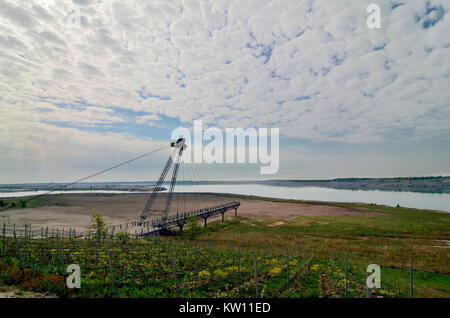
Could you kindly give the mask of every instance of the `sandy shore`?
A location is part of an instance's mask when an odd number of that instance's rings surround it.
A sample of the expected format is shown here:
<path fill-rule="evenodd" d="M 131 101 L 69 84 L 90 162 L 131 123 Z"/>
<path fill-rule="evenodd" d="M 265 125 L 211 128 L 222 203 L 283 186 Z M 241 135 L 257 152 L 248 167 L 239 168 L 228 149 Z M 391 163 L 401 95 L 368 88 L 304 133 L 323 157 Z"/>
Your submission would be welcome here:
<path fill-rule="evenodd" d="M 126 194 L 114 195 L 92 194 L 66 194 L 48 196 L 44 199 L 49 206 L 21 209 L 12 209 L 0 212 L 0 223 L 15 224 L 18 228 L 29 225 L 35 228 L 45 227 L 54 228 L 75 228 L 78 232 L 85 231 L 90 222 L 89 216 L 94 209 L 104 216 L 108 225 L 116 225 L 138 220 L 149 198 L 149 194 Z M 348 216 L 375 216 L 380 214 L 341 207 L 317 204 L 271 202 L 257 199 L 238 199 L 216 195 L 198 194 L 174 194 L 170 212 L 174 214 L 220 204 L 232 201 L 240 201 L 241 205 L 238 211 L 239 216 L 262 219 L 284 219 L 302 216 L 329 216 L 333 217 Z M 161 194 L 154 206 L 162 209 L 165 205 L 166 194 Z M 229 212 L 225 215 L 232 216 L 233 212 Z"/>

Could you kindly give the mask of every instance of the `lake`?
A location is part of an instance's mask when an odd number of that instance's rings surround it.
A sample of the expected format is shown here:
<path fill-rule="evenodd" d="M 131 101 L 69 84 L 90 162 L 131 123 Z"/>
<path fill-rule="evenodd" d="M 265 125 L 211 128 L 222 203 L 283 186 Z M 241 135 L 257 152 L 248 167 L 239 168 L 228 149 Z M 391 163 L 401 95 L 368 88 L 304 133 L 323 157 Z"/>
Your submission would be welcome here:
<path fill-rule="evenodd" d="M 438 210 L 450 212 L 450 194 L 407 192 L 381 191 L 346 190 L 316 187 L 292 187 L 272 186 L 257 184 L 232 184 L 216 185 L 180 185 L 176 187 L 175 191 L 180 192 L 206 192 L 229 193 L 287 199 L 344 202 L 351 202 L 372 203 L 391 206 L 395 206 L 398 204 L 403 207 Z M 20 197 L 48 193 L 44 191 L 33 192 L 12 192 L 0 193 L 0 197 Z M 90 191 L 58 191 L 52 192 L 53 194 L 64 193 L 137 193 L 139 192 L 97 190 Z"/>

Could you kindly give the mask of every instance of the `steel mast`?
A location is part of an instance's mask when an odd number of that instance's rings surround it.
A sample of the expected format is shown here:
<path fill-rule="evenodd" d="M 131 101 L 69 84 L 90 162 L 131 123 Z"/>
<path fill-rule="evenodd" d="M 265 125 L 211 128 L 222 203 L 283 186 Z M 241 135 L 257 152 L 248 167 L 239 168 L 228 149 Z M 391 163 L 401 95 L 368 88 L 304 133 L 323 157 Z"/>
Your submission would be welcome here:
<path fill-rule="evenodd" d="M 174 148 L 165 165 L 162 172 L 152 193 L 141 215 L 139 225 L 142 225 L 142 223 L 148 216 L 155 215 L 162 215 L 163 224 L 167 219 L 172 201 L 173 195 L 173 190 L 174 190 L 179 168 L 180 163 L 182 155 L 184 150 L 187 146 L 184 138 L 180 138 L 175 142 L 171 142 L 171 147 Z M 152 207 L 157 197 L 159 192 L 168 172 L 174 161 L 172 156 L 175 156 L 175 164 L 172 176 L 168 194 L 166 204 L 164 210 L 152 210 Z"/>

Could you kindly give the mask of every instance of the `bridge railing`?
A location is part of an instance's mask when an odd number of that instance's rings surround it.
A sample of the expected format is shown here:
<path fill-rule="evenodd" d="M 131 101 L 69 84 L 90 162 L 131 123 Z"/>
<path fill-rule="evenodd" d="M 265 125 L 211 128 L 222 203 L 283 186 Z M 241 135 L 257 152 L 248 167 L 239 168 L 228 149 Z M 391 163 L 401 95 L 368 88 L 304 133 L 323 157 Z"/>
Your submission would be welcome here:
<path fill-rule="evenodd" d="M 166 219 L 157 219 L 152 221 L 152 226 L 154 227 L 163 226 L 172 223 L 176 223 L 181 221 L 185 221 L 189 217 L 194 215 L 199 216 L 210 214 L 217 213 L 221 211 L 230 209 L 231 208 L 235 208 L 239 206 L 240 202 L 236 201 L 226 204 L 208 208 L 204 208 L 175 215 L 170 216 Z"/>
<path fill-rule="evenodd" d="M 229 209 L 236 208 L 241 204 L 237 201 L 213 207 L 199 209 L 182 213 L 183 214 L 171 215 L 165 220 L 162 218 L 150 221 L 145 221 L 140 225 L 139 220 L 117 225 L 111 225 L 106 227 L 107 233 L 104 235 L 113 237 L 119 232 L 125 232 L 129 235 L 138 237 L 160 231 L 163 228 L 167 226 L 172 226 L 180 223 L 184 223 L 189 217 L 194 216 L 200 217 L 214 214 L 224 212 Z M 53 238 L 57 237 L 78 238 L 92 238 L 98 236 L 95 230 L 83 230 L 72 228 L 63 228 L 33 227 L 29 225 L 17 226 L 14 224 L 7 224 L 3 223 L 0 228 L 0 233 L 4 236 L 13 236 L 15 232 L 17 237 L 42 238 Z M 141 227 L 141 233 L 138 233 L 137 227 Z M 129 230 L 134 230 L 134 233 L 129 233 Z"/>

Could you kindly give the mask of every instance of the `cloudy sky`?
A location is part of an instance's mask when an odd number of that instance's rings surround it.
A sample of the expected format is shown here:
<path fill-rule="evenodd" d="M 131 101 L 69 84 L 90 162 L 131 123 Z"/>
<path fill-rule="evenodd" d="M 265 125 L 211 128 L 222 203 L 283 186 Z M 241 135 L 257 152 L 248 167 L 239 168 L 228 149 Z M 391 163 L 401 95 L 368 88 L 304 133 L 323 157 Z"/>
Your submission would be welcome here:
<path fill-rule="evenodd" d="M 162 1 L 60 0 L 0 0 L 0 183 L 61 181 L 68 182 L 157 148 L 169 139 L 172 130 L 179 126 L 192 127 L 194 119 L 202 119 L 205 125 L 221 127 L 280 127 L 280 171 L 274 176 L 260 176 L 259 165 L 224 165 L 215 169 L 217 179 L 295 178 L 304 179 L 344 177 L 435 175 L 450 174 L 450 2 L 446 0 L 370 0 L 166 0 Z M 162 167 L 165 153 L 132 164 L 97 180 L 154 180 Z M 377 3 L 381 8 L 381 29 L 367 28 L 367 5 Z"/>

